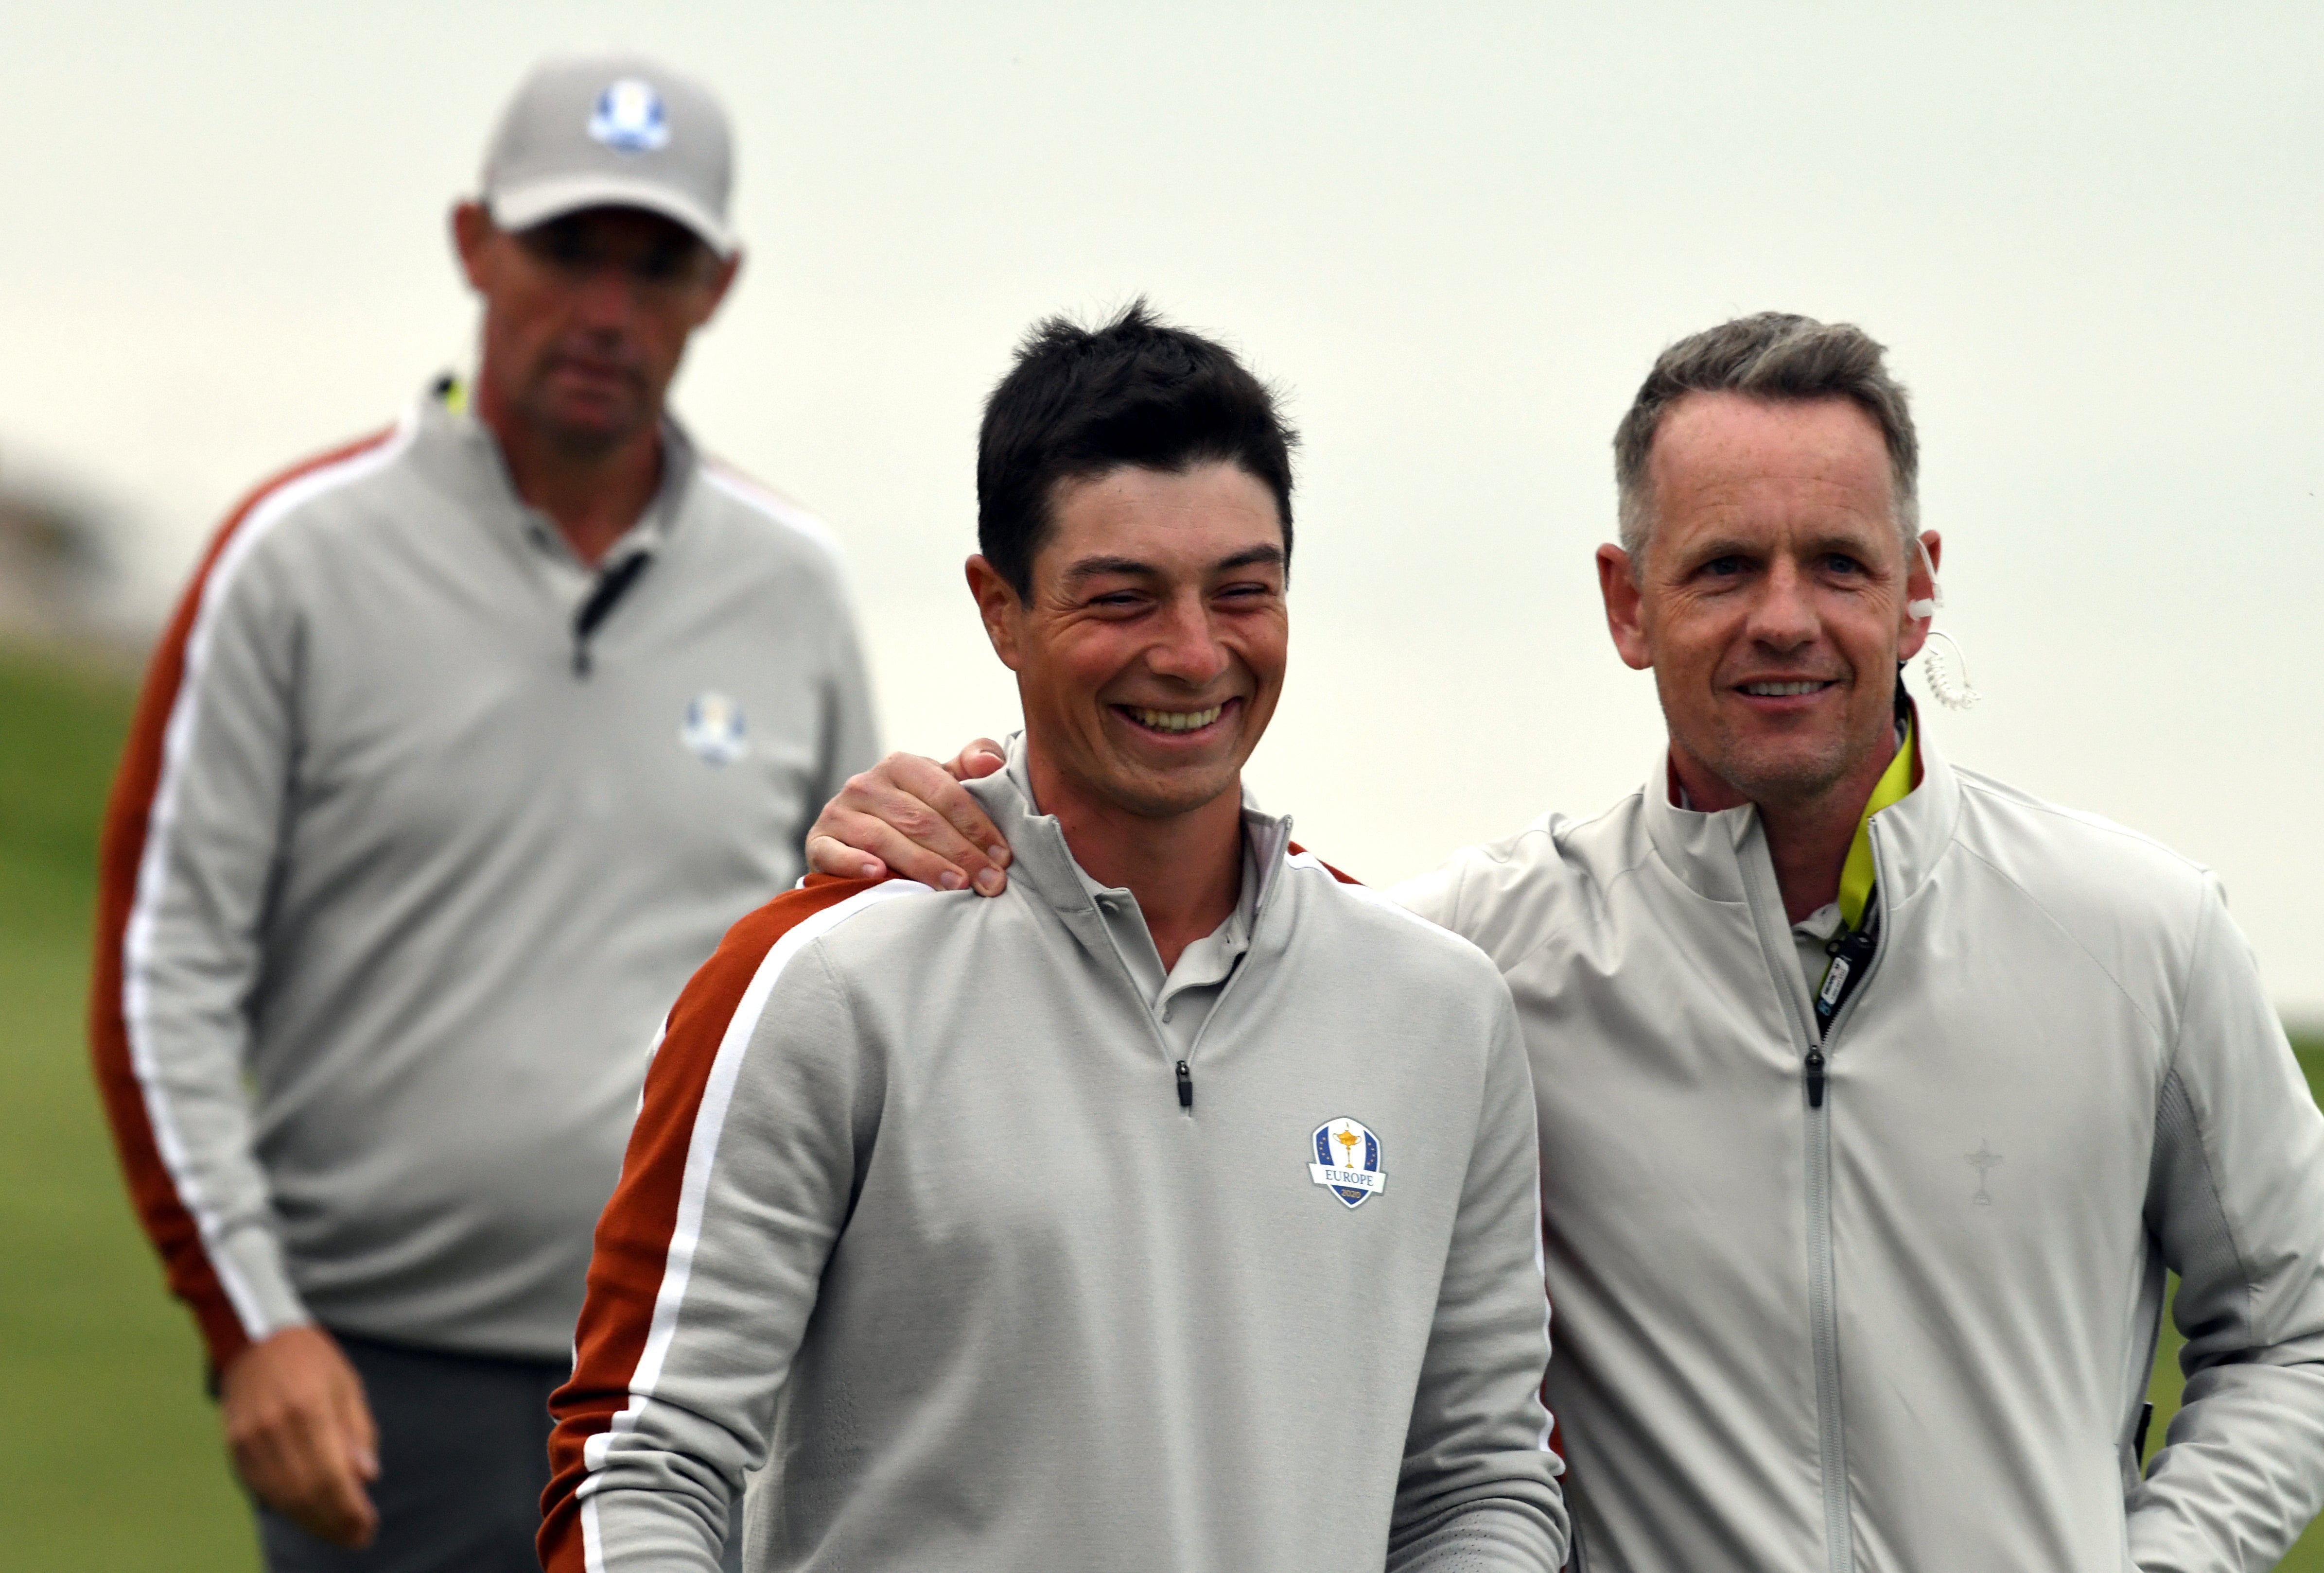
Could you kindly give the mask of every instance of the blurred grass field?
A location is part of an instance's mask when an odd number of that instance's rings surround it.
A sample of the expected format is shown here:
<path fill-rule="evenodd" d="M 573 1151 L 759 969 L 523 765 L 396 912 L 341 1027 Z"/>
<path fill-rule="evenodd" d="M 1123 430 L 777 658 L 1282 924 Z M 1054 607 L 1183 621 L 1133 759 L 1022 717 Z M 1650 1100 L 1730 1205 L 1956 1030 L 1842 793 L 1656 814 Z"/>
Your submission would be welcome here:
<path fill-rule="evenodd" d="M 128 680 L 96 666 L 0 646 L 0 1053 L 6 1055 L 8 1097 L 0 1099 L 0 1391 L 9 1398 L 13 1422 L 0 1429 L 0 1568 L 134 1573 L 249 1573 L 258 1566 L 248 1513 L 225 1464 L 191 1323 L 162 1290 L 160 1273 L 130 1215 L 85 1061 L 83 1022 L 97 821 L 134 695 Z M 2174 1338 L 2169 1332 L 2152 1389 L 2157 1410 L 2148 1446 L 2159 1445 L 2179 1392 Z M 2324 1532 L 2311 1532 L 2282 1568 L 2324 1573 Z M 2324 1071 L 2324 1040 L 2301 1045 L 2312 1089 Z"/>

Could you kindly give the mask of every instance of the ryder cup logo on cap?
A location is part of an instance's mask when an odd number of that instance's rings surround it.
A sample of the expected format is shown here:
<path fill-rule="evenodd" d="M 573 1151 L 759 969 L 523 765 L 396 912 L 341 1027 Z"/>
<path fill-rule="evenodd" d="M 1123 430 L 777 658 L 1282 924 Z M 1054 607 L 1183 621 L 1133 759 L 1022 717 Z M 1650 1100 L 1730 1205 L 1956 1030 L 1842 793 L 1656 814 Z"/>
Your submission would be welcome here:
<path fill-rule="evenodd" d="M 687 705 L 679 732 L 680 741 L 690 752 L 712 766 L 724 766 L 744 758 L 749 750 L 743 713 L 739 704 L 723 694 L 708 690 L 693 699 Z"/>
<path fill-rule="evenodd" d="M 729 128 L 724 113 L 709 91 L 691 78 L 642 55 L 606 54 L 558 58 L 541 63 L 521 85 L 504 112 L 486 153 L 479 198 L 500 229 L 520 232 L 588 208 L 632 208 L 657 214 L 693 232 L 722 258 L 732 258 L 738 246 L 726 221 L 732 180 Z"/>
<path fill-rule="evenodd" d="M 1351 1210 L 1385 1190 L 1386 1175 L 1381 1165 L 1381 1149 L 1378 1137 L 1364 1126 L 1345 1117 L 1326 1121 L 1315 1129 L 1310 1142 L 1314 1161 L 1309 1164 L 1313 1183 L 1326 1188 Z"/>
<path fill-rule="evenodd" d="M 626 78 L 610 84 L 599 97 L 587 124 L 588 135 L 601 143 L 625 152 L 658 151 L 669 144 L 669 132 L 661 99 L 650 84 L 635 78 Z"/>

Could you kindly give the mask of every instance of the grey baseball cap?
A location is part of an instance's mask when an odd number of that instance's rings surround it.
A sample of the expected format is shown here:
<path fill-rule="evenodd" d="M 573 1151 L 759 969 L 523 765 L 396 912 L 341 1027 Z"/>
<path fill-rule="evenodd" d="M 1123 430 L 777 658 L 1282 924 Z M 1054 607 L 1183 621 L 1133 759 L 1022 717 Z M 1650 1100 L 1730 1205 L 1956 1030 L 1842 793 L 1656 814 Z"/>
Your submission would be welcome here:
<path fill-rule="evenodd" d="M 722 257 L 733 256 L 739 244 L 726 220 L 732 178 L 731 140 L 725 114 L 707 89 L 695 80 L 644 56 L 610 53 L 557 57 L 540 62 L 521 85 L 503 113 L 485 155 L 479 198 L 503 230 L 523 230 L 577 210 L 597 207 L 632 207 L 664 216 L 691 230 Z"/>

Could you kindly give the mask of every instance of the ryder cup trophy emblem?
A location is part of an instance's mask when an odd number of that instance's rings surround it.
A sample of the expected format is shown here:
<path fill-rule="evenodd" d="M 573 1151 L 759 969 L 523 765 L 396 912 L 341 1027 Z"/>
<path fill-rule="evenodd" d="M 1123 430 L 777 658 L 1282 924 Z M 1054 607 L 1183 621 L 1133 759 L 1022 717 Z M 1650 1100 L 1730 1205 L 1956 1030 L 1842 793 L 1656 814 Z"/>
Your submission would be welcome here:
<path fill-rule="evenodd" d="M 1375 1135 L 1360 1123 L 1341 1117 L 1316 1127 L 1311 1141 L 1314 1161 L 1309 1164 L 1314 1183 L 1326 1188 L 1351 1210 L 1384 1190 L 1386 1176 L 1382 1168 L 1380 1145 Z"/>

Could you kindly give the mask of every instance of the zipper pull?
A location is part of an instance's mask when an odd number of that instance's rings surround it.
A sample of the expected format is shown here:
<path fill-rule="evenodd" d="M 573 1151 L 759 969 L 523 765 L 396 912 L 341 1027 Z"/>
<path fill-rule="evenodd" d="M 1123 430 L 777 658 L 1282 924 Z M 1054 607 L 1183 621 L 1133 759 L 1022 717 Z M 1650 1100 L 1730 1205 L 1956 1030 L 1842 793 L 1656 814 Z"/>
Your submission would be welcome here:
<path fill-rule="evenodd" d="M 1181 1108 L 1191 1110 L 1194 1100 L 1194 1087 L 1188 1064 L 1185 1060 L 1179 1060 L 1176 1065 L 1177 1098 Z"/>
<path fill-rule="evenodd" d="M 1811 1108 L 1821 1108 L 1824 1100 L 1826 1059 L 1820 1047 L 1812 1047 L 1806 1057 L 1805 1071 Z"/>

